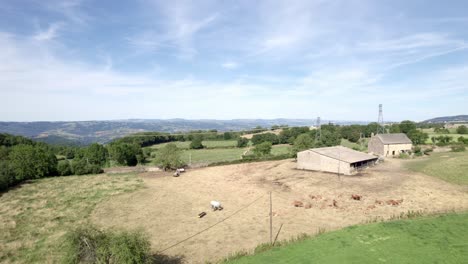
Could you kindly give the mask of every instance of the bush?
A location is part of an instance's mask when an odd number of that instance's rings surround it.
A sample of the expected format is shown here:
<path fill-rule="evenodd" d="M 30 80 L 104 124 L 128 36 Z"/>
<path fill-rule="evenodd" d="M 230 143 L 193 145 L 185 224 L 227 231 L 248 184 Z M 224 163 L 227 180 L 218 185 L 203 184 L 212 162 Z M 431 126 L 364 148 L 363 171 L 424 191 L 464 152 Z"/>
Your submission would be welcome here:
<path fill-rule="evenodd" d="M 179 168 L 185 164 L 181 161 L 180 154 L 180 152 L 175 143 L 169 143 L 159 150 L 156 154 L 156 164 L 160 166 L 165 170 L 166 169 L 175 169 Z"/>
<path fill-rule="evenodd" d="M 420 146 L 415 146 L 413 149 L 413 153 L 417 156 L 422 156 L 423 154 L 422 150 Z"/>
<path fill-rule="evenodd" d="M 272 147 L 272 143 L 270 142 L 264 142 L 259 144 L 254 147 L 253 151 L 256 156 L 262 156 L 269 155 L 271 151 Z"/>
<path fill-rule="evenodd" d="M 431 148 L 427 148 L 429 149 L 426 149 L 423 151 L 425 155 L 431 155 L 429 153 L 433 152 L 433 149 Z"/>
<path fill-rule="evenodd" d="M 452 147 L 451 148 L 453 152 L 462 152 L 466 150 L 465 146 L 463 145 L 465 144 L 454 144 L 450 146 Z"/>
<path fill-rule="evenodd" d="M 468 128 L 464 125 L 462 125 L 458 127 L 456 131 L 457 131 L 458 134 L 468 134 Z"/>
<path fill-rule="evenodd" d="M 63 263 L 152 263 L 152 258 L 150 254 L 150 243 L 145 235 L 139 232 L 122 232 L 100 231 L 93 227 L 88 227 L 84 228 L 80 228 L 67 234 L 63 245 L 64 253 Z"/>
<path fill-rule="evenodd" d="M 398 158 L 403 159 L 408 159 L 410 156 L 408 154 L 404 153 L 400 153 L 398 157 Z"/>
<path fill-rule="evenodd" d="M 203 149 L 204 147 L 202 143 L 203 139 L 203 137 L 199 135 L 195 135 L 197 136 L 194 136 L 192 142 L 190 144 L 190 149 Z"/>
<path fill-rule="evenodd" d="M 0 161 L 0 191 L 6 190 L 6 189 L 14 184 L 15 180 L 14 174 L 12 172 L 8 164 L 8 162 L 4 161 Z"/>
<path fill-rule="evenodd" d="M 58 163 L 57 167 L 57 171 L 60 176 L 67 176 L 72 174 L 72 169 L 69 161 L 67 160 L 60 160 Z"/>
<path fill-rule="evenodd" d="M 98 165 L 94 164 L 90 164 L 84 159 L 74 159 L 72 163 L 72 170 L 73 174 L 78 175 L 94 174 L 98 174 L 103 172 L 102 168 Z"/>
<path fill-rule="evenodd" d="M 247 146 L 249 141 L 247 138 L 240 137 L 239 139 L 238 137 L 237 143 L 237 147 L 242 148 Z"/>

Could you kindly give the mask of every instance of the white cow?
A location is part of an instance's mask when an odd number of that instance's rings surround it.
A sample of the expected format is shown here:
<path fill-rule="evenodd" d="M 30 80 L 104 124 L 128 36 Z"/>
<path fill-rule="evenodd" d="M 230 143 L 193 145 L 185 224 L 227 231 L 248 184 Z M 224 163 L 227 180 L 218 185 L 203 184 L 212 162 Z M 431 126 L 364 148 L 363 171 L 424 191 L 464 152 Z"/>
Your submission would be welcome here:
<path fill-rule="evenodd" d="M 224 208 L 220 205 L 222 204 L 218 201 L 211 201 L 210 203 L 212 208 L 215 212 L 217 210 L 221 210 Z"/>

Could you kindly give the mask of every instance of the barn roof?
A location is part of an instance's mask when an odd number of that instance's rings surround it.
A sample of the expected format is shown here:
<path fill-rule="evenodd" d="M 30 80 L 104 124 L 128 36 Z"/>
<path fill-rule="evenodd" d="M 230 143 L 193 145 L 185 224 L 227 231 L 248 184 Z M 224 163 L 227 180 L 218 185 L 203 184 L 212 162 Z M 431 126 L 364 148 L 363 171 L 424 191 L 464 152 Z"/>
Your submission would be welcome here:
<path fill-rule="evenodd" d="M 379 134 L 375 136 L 384 144 L 412 144 L 412 141 L 403 133 L 395 133 L 391 134 Z"/>
<path fill-rule="evenodd" d="M 344 162 L 351 163 L 370 160 L 377 159 L 377 157 L 372 155 L 357 151 L 341 146 L 333 146 L 335 147 L 330 147 L 316 148 L 307 150 L 305 151 L 309 151 L 313 152 L 335 159 L 340 160 Z"/>

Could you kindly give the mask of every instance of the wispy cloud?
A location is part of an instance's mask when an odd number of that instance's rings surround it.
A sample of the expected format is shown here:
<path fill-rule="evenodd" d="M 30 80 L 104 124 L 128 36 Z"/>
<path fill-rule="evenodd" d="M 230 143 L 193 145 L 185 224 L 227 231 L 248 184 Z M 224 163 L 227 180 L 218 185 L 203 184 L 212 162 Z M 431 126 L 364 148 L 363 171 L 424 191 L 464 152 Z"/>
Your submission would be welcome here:
<path fill-rule="evenodd" d="M 35 39 L 39 41 L 48 41 L 53 39 L 57 37 L 58 33 L 58 31 L 62 28 L 63 24 L 61 23 L 52 23 L 54 24 L 50 24 L 48 28 L 45 30 L 41 30 L 36 34 L 32 37 Z"/>

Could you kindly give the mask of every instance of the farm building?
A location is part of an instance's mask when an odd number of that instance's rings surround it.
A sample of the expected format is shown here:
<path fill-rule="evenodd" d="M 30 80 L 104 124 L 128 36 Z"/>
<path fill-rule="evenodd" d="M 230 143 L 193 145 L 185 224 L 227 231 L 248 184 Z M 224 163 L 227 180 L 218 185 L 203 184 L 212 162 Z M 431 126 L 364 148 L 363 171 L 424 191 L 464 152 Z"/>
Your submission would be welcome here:
<path fill-rule="evenodd" d="M 300 152 L 297 153 L 297 169 L 320 171 L 336 173 L 347 175 L 351 175 L 356 173 L 361 169 L 374 165 L 377 159 L 376 156 L 371 155 L 340 146 L 333 147 L 328 147 L 311 149 Z"/>
<path fill-rule="evenodd" d="M 401 133 L 395 133 L 393 134 L 378 134 L 370 138 L 368 145 L 368 149 L 369 153 L 372 153 L 381 156 L 395 156 L 401 153 L 408 153 L 412 148 L 412 142 L 405 134 Z"/>

